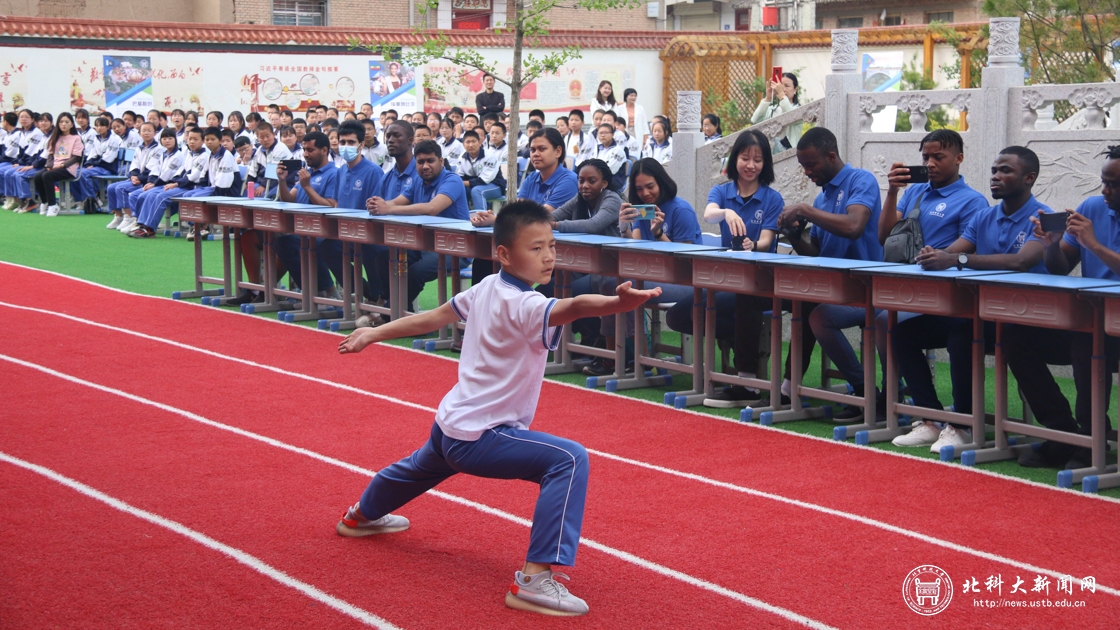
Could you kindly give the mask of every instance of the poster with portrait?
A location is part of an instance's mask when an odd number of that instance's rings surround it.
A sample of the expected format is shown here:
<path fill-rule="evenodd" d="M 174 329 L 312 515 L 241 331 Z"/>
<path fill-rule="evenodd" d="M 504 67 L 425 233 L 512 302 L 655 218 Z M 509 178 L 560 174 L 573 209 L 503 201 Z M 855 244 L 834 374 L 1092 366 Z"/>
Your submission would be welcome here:
<path fill-rule="evenodd" d="M 119 116 L 126 110 L 140 111 L 153 108 L 154 104 L 152 88 L 152 73 L 151 58 L 147 56 L 131 56 L 107 55 L 103 58 L 103 73 L 106 107 L 115 116 Z"/>
<path fill-rule="evenodd" d="M 397 60 L 376 59 L 368 61 L 370 101 L 375 113 L 388 109 L 400 111 L 418 111 L 417 79 L 415 69 Z"/>
<path fill-rule="evenodd" d="M 27 80 L 28 68 L 27 57 L 0 56 L 0 111 L 12 111 L 28 106 L 28 84 Z"/>
<path fill-rule="evenodd" d="M 92 114 L 105 107 L 105 85 L 103 77 L 103 67 L 99 60 L 91 58 L 73 58 L 70 62 L 70 76 L 69 99 L 71 112 L 83 107 Z"/>
<path fill-rule="evenodd" d="M 294 111 L 306 111 L 309 107 L 322 105 L 343 110 L 357 110 L 357 84 L 362 78 L 360 74 L 361 63 L 341 65 L 337 59 L 318 61 L 313 57 L 293 57 L 289 58 L 281 57 L 269 57 L 269 62 L 256 64 L 245 72 L 240 79 L 241 106 L 250 111 L 265 111 L 270 104 L 277 104 L 283 109 Z"/>

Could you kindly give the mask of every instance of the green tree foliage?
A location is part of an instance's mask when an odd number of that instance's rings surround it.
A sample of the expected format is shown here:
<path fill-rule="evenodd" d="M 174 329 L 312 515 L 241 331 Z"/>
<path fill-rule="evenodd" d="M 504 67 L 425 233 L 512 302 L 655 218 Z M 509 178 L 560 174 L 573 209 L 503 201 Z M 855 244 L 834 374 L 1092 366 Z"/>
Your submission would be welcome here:
<path fill-rule="evenodd" d="M 1120 0 L 985 0 L 983 7 L 986 14 L 995 17 L 1021 17 L 1021 32 L 1020 41 L 1024 60 L 1028 65 L 1028 83 L 1049 83 L 1060 84 L 1114 81 L 1116 73 L 1113 62 L 1120 54 Z"/>
<path fill-rule="evenodd" d="M 524 51 L 525 47 L 534 48 L 539 46 L 539 38 L 548 34 L 549 23 L 546 14 L 555 9 L 573 9 L 591 11 L 639 7 L 641 0 L 514 0 L 509 5 L 509 11 L 505 25 L 494 29 L 495 34 L 513 34 L 512 72 L 510 76 L 499 73 L 495 64 L 489 61 L 477 50 L 452 47 L 446 33 L 429 31 L 428 16 L 435 15 L 439 0 L 419 0 L 418 9 L 425 18 L 415 32 L 423 38 L 423 44 L 405 49 L 399 42 L 383 41 L 368 43 L 354 39 L 350 41 L 351 48 L 363 48 L 378 54 L 400 55 L 408 65 L 421 66 L 439 58 L 468 69 L 448 76 L 425 76 L 425 86 L 438 89 L 440 82 L 461 81 L 469 72 L 480 71 L 493 75 L 496 81 L 508 86 L 510 90 L 509 146 L 507 182 L 507 199 L 516 199 L 517 181 L 517 144 L 515 131 L 520 128 L 520 95 L 523 88 L 538 78 L 557 73 L 566 62 L 580 58 L 580 49 L 575 46 L 568 46 L 558 51 L 535 55 Z"/>
<path fill-rule="evenodd" d="M 900 88 L 904 91 L 937 89 L 937 83 L 931 78 L 926 78 L 922 70 L 918 66 L 917 53 L 903 67 Z M 948 112 L 943 107 L 935 107 L 927 112 L 927 123 L 925 131 L 931 131 L 945 128 L 957 130 L 960 124 L 949 120 Z M 897 111 L 895 132 L 913 131 L 909 118 L 909 112 Z"/>

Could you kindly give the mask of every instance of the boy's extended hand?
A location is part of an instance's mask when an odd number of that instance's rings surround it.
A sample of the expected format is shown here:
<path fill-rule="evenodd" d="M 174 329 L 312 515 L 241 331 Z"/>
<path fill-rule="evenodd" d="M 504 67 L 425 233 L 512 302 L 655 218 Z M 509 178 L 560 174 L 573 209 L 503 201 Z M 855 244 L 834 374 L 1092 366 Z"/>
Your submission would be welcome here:
<path fill-rule="evenodd" d="M 370 328 L 361 328 L 353 332 L 349 335 L 338 345 L 339 354 L 358 353 L 373 342 L 374 334 L 374 329 Z"/>
<path fill-rule="evenodd" d="M 660 295 L 663 291 L 659 286 L 652 289 L 640 290 L 634 289 L 631 281 L 626 281 L 617 287 L 616 290 L 623 311 L 630 311 L 635 309 L 651 299 Z"/>

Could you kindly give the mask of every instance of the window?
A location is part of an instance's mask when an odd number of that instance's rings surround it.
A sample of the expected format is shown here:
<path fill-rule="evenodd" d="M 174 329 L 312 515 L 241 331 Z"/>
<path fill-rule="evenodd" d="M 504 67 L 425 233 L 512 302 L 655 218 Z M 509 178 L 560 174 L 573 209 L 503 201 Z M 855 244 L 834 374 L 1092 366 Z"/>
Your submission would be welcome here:
<path fill-rule="evenodd" d="M 848 18 L 841 17 L 838 21 L 838 28 L 844 29 L 847 28 L 863 28 L 863 16 L 860 17 L 846 17 Z"/>
<path fill-rule="evenodd" d="M 327 0 L 272 0 L 272 20 L 274 25 L 291 26 L 322 26 L 327 25 Z"/>
<path fill-rule="evenodd" d="M 823 18 L 819 17 L 818 16 L 815 20 L 815 29 L 818 30 L 823 30 L 824 28 L 824 22 Z"/>
<path fill-rule="evenodd" d="M 898 26 L 902 24 L 902 20 L 901 15 L 887 15 L 882 22 L 882 26 Z"/>
<path fill-rule="evenodd" d="M 950 10 L 945 12 L 931 12 L 926 14 L 926 23 L 940 22 L 949 23 L 953 23 L 954 19 L 954 13 Z"/>
<path fill-rule="evenodd" d="M 748 8 L 744 9 L 736 9 L 735 14 L 735 31 L 749 31 L 750 29 L 751 10 Z"/>

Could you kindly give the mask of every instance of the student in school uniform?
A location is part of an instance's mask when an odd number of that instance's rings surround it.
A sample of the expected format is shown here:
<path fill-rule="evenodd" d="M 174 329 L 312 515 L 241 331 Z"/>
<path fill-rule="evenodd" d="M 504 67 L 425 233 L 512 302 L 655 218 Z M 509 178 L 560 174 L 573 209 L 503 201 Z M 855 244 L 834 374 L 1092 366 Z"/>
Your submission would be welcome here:
<path fill-rule="evenodd" d="M 279 180 L 279 197 L 280 201 L 327 206 L 334 206 L 336 202 L 338 169 L 330 158 L 330 143 L 328 137 L 320 132 L 309 132 L 303 140 L 305 167 L 298 172 L 298 184 L 293 188 L 289 187 L 286 180 L 288 173 L 282 163 L 276 168 Z M 300 255 L 300 236 L 285 234 L 276 239 L 276 253 L 286 269 L 294 285 L 302 286 Z M 340 297 L 325 262 L 319 258 L 317 269 L 318 288 L 320 297 Z"/>
<path fill-rule="evenodd" d="M 458 135 L 461 142 L 462 139 L 462 134 L 469 130 L 477 129 L 480 123 L 478 115 L 473 114 L 467 114 L 462 117 L 459 134 Z M 482 131 L 479 131 L 480 141 L 482 141 Z"/>
<path fill-rule="evenodd" d="M 252 140 L 255 149 L 259 145 L 259 141 L 256 136 L 256 130 L 259 123 L 264 121 L 259 113 L 255 112 L 251 112 L 245 116 L 246 124 L 246 129 Z"/>
<path fill-rule="evenodd" d="M 14 158 L 8 154 L 12 149 L 12 145 L 16 141 L 17 137 L 14 132 L 16 131 L 19 118 L 15 112 L 6 112 L 0 119 L 0 170 L 10 168 Z"/>
<path fill-rule="evenodd" d="M 334 195 L 335 207 L 365 211 L 367 199 L 377 194 L 383 174 L 381 168 L 364 157 L 361 152 L 368 127 L 356 121 L 345 121 L 339 129 L 339 152 L 345 161 L 342 167 L 338 170 L 336 181 L 337 190 Z M 344 273 L 352 273 L 351 269 L 343 269 L 343 249 L 341 241 L 334 239 L 320 239 L 318 243 L 319 259 L 324 262 L 336 279 L 344 278 Z M 363 263 L 366 250 L 363 248 Z"/>
<path fill-rule="evenodd" d="M 287 148 L 291 157 L 288 159 L 303 159 L 302 147 L 299 141 L 299 135 L 292 126 L 285 126 L 280 128 L 279 134 L 281 143 Z"/>
<path fill-rule="evenodd" d="M 627 162 L 628 156 L 625 148 L 614 140 L 615 128 L 611 123 L 603 123 L 598 128 L 598 136 L 599 142 L 595 151 L 594 157 L 603 161 L 607 164 L 613 175 L 613 188 L 620 190 L 624 187 L 626 176 L 622 169 L 622 165 Z"/>
<path fill-rule="evenodd" d="M 568 122 L 569 120 L 568 116 L 562 115 L 557 118 L 554 124 L 554 128 L 560 133 L 562 137 L 568 134 L 569 128 Z"/>
<path fill-rule="evenodd" d="M 651 158 L 656 160 L 663 165 L 668 163 L 672 158 L 672 141 L 671 131 L 666 123 L 660 120 L 655 120 L 650 127 L 650 137 L 648 142 L 643 149 L 641 154 L 642 158 Z"/>
<path fill-rule="evenodd" d="M 519 132 L 518 143 L 518 157 L 523 158 L 528 158 L 530 153 L 529 144 L 530 139 L 535 132 L 543 128 L 543 124 L 535 120 L 530 120 L 526 127 L 526 132 Z"/>
<path fill-rule="evenodd" d="M 141 196 L 145 193 L 153 190 L 161 180 L 161 175 L 172 176 L 177 169 L 178 166 L 166 173 L 162 173 L 165 166 L 164 159 L 170 149 L 172 156 L 178 152 L 174 142 L 173 131 L 168 138 L 161 132 L 156 135 L 158 146 L 149 152 L 147 164 L 144 169 L 147 175 L 141 188 L 129 194 L 126 201 L 128 208 L 136 219 L 131 230 L 124 232 L 128 236 L 139 227 L 139 217 L 142 204 Z M 163 180 L 165 183 L 170 180 Z"/>
<path fill-rule="evenodd" d="M 627 122 L 625 118 L 615 115 L 613 122 L 615 129 L 615 141 L 619 143 L 626 149 L 629 156 L 638 156 L 641 150 L 641 147 L 636 137 L 633 136 L 626 130 Z"/>
<path fill-rule="evenodd" d="M 719 116 L 712 114 L 708 114 L 703 117 L 702 122 L 701 129 L 705 139 L 705 144 L 709 144 L 722 138 L 722 128 Z"/>
<path fill-rule="evenodd" d="M 12 211 L 22 207 L 20 198 L 10 192 L 8 182 L 8 177 L 23 167 L 29 165 L 35 157 L 30 153 L 36 151 L 37 146 L 41 152 L 42 132 L 36 124 L 36 114 L 27 108 L 19 112 L 17 120 L 18 125 L 8 136 L 9 143 L 6 155 L 8 159 L 4 164 L 0 164 L 0 190 L 7 198 L 4 204 L 3 209 Z"/>
<path fill-rule="evenodd" d="M 212 110 L 206 114 L 205 120 L 208 127 L 213 128 L 223 129 L 223 122 L 225 118 L 223 112 L 216 110 Z"/>
<path fill-rule="evenodd" d="M 383 168 L 389 157 L 385 144 L 379 140 L 375 122 L 370 119 L 362 121 L 365 133 L 360 152 L 364 158 L 378 167 Z"/>
<path fill-rule="evenodd" d="M 125 131 L 123 137 L 123 144 L 124 148 L 134 150 L 141 146 L 144 142 L 141 136 L 139 127 L 144 121 L 140 119 L 134 112 L 127 111 L 122 114 L 121 118 L 125 126 Z"/>
<path fill-rule="evenodd" d="M 428 215 L 463 220 L 469 219 L 466 190 L 460 177 L 443 166 L 443 159 L 440 147 L 433 141 L 428 140 L 415 144 L 413 164 L 417 175 L 411 178 L 408 186 L 401 189 L 397 197 L 390 199 L 378 196 L 368 199 L 366 208 L 374 215 Z M 405 304 L 411 304 L 422 290 L 424 285 L 438 277 L 438 256 L 432 252 L 417 252 L 409 251 L 408 291 Z M 402 126 L 398 124 L 390 127 L 389 134 L 390 139 Z M 387 285 L 388 269 L 386 264 L 382 281 Z M 386 181 L 382 181 L 382 191 L 387 190 Z"/>
<path fill-rule="evenodd" d="M 244 136 L 238 136 L 234 142 L 234 152 L 236 156 L 236 161 L 239 167 L 247 167 L 252 163 L 255 152 L 254 147 L 250 139 Z"/>
<path fill-rule="evenodd" d="M 78 133 L 81 138 L 83 143 L 83 147 L 88 146 L 89 144 L 97 134 L 96 130 L 92 127 L 89 111 L 83 108 L 79 108 L 74 113 L 75 123 L 77 127 Z"/>
<path fill-rule="evenodd" d="M 269 166 L 276 167 L 282 160 L 291 159 L 302 159 L 293 157 L 287 145 L 277 138 L 270 123 L 261 121 L 257 127 L 257 137 L 260 144 L 247 171 L 246 177 L 248 181 L 254 182 L 257 192 L 253 195 L 265 198 L 271 198 L 277 189 L 277 182 L 275 172 L 269 175 Z M 288 128 L 290 138 L 294 141 L 294 132 Z"/>
<path fill-rule="evenodd" d="M 32 183 L 41 201 L 39 213 L 49 217 L 59 216 L 59 209 L 55 193 L 55 185 L 60 182 L 74 179 L 82 159 L 83 144 L 71 114 L 65 112 L 60 114 L 54 130 L 46 144 L 47 159 L 45 167 L 32 178 Z"/>
<path fill-rule="evenodd" d="M 178 148 L 175 130 L 167 128 L 160 135 L 160 143 L 165 151 L 159 156 L 158 166 L 150 171 L 147 182 L 142 190 L 130 195 L 130 203 L 137 217 L 136 227 L 128 233 L 131 237 L 148 238 L 155 236 L 155 231 L 163 217 L 167 197 L 162 194 L 167 192 L 166 187 L 172 183 L 177 174 L 181 171 L 186 160 L 186 150 Z"/>
<path fill-rule="evenodd" d="M 240 172 L 234 156 L 221 145 L 222 131 L 214 126 L 203 131 L 203 140 L 209 154 L 206 161 L 206 170 L 203 180 L 191 190 L 183 193 L 182 197 L 213 196 L 240 196 L 241 182 Z M 209 225 L 193 224 L 187 234 L 187 240 L 192 241 L 196 238 L 205 238 L 209 233 Z"/>
<path fill-rule="evenodd" d="M 460 176 L 469 194 L 472 209 L 476 211 L 483 211 L 489 208 L 488 200 L 502 196 L 506 185 L 506 181 L 503 170 L 507 160 L 505 152 L 505 144 L 503 140 L 501 149 L 488 152 L 480 148 L 479 152 L 480 156 L 472 153 L 460 161 L 465 170 Z M 492 128 L 492 134 L 498 134 L 501 124 L 496 122 Z M 472 145 L 474 140 L 469 140 Z"/>
<path fill-rule="evenodd" d="M 469 181 L 478 177 L 479 168 L 485 156 L 477 130 L 469 130 L 464 133 L 462 142 L 464 149 L 456 162 L 454 170 L 462 179 L 466 187 Z"/>
<path fill-rule="evenodd" d="M 38 114 L 36 125 L 39 132 L 38 136 L 32 136 L 35 144 L 29 144 L 25 150 L 26 161 L 18 167 L 8 172 L 5 181 L 5 190 L 7 195 L 16 197 L 23 204 L 15 211 L 24 213 L 36 210 L 31 183 L 31 178 L 46 168 L 48 156 L 48 140 L 54 132 L 53 117 L 48 113 Z"/>
<path fill-rule="evenodd" d="M 574 109 L 568 115 L 569 131 L 564 138 L 566 154 L 571 163 L 567 165 L 569 169 L 573 169 L 584 161 L 593 157 L 598 143 L 597 138 L 597 132 L 583 130 L 584 116 L 582 110 Z"/>
<path fill-rule="evenodd" d="M 118 221 L 116 229 L 126 234 L 135 227 L 136 219 L 128 202 L 129 195 L 143 187 L 149 174 L 150 158 L 152 153 L 162 149 L 154 136 L 154 124 L 143 122 L 141 129 L 143 144 L 135 150 L 134 156 L 129 169 L 128 179 L 112 183 L 107 188 L 106 195 L 108 208 L 115 216 L 114 221 Z M 112 222 L 108 227 L 113 227 Z"/>
<path fill-rule="evenodd" d="M 461 141 L 455 137 L 454 128 L 454 123 L 449 118 L 445 118 L 440 122 L 439 131 L 439 135 L 436 141 L 440 146 L 447 164 L 457 169 L 457 164 L 465 149 Z"/>
<path fill-rule="evenodd" d="M 230 112 L 227 118 L 227 127 L 234 135 L 234 140 L 240 136 L 249 137 L 252 142 L 252 133 L 247 129 L 244 115 L 238 109 Z"/>
<path fill-rule="evenodd" d="M 118 157 L 122 142 L 121 136 L 112 132 L 110 119 L 102 116 L 95 120 L 93 126 L 95 134 L 92 140 L 85 146 L 83 167 L 79 178 L 70 184 L 71 194 L 75 202 L 81 202 L 87 214 L 92 214 L 100 211 L 100 205 L 97 198 L 99 186 L 95 177 L 116 174 Z"/>
<path fill-rule="evenodd" d="M 506 606 L 554 615 L 574 616 L 588 613 L 588 605 L 555 580 L 552 565 L 574 565 L 585 502 L 588 465 L 586 451 L 576 443 L 529 429 L 539 396 L 540 384 L 549 351 L 556 349 L 563 325 L 582 317 L 594 317 L 630 310 L 657 295 L 657 290 L 636 291 L 624 283 L 613 297 L 587 295 L 563 300 L 550 299 L 532 290 L 531 284 L 550 282 L 555 258 L 548 212 L 534 202 L 517 202 L 505 208 L 494 230 L 502 271 L 430 312 L 400 319 L 380 328 L 357 330 L 339 345 L 340 354 L 353 353 L 382 340 L 425 333 L 464 319 L 468 324 L 460 366 L 460 381 L 441 403 L 429 441 L 412 455 L 378 473 L 355 504 L 347 510 L 335 529 L 339 535 L 355 537 L 403 531 L 410 526 L 408 519 L 391 513 L 457 472 L 492 478 L 533 480 L 542 484 L 524 567 L 516 573 L 506 599 Z"/>

